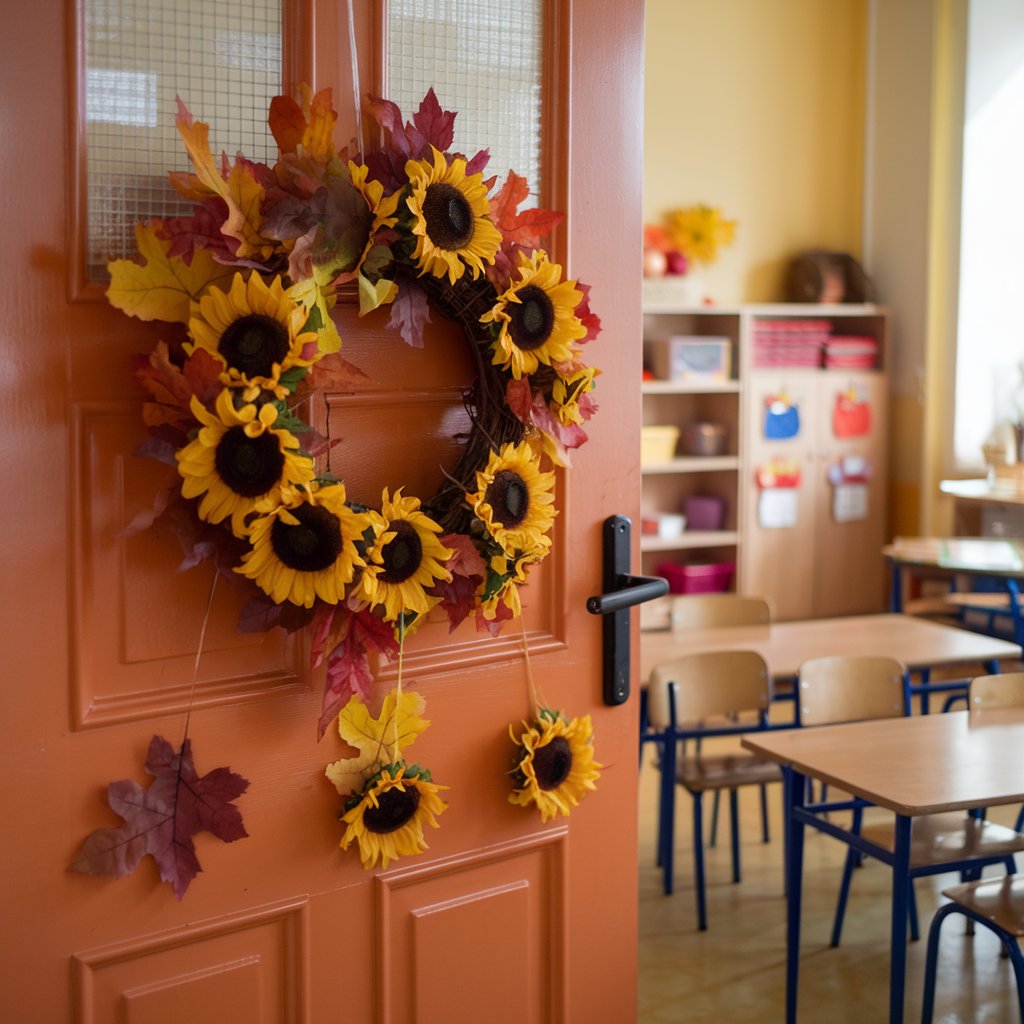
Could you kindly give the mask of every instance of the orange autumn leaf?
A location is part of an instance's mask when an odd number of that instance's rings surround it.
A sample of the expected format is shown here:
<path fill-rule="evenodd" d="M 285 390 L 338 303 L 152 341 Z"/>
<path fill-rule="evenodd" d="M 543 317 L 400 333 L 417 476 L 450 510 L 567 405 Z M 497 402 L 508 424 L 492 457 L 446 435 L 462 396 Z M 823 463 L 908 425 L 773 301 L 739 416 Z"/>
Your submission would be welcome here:
<path fill-rule="evenodd" d="M 266 259 L 273 253 L 276 243 L 263 237 L 260 232 L 262 217 L 261 209 L 266 190 L 257 180 L 251 165 L 238 160 L 224 178 L 218 168 L 209 145 L 209 125 L 194 119 L 179 97 L 176 125 L 196 172 L 194 177 L 180 175 L 172 176 L 173 183 L 186 194 L 196 195 L 205 190 L 221 198 L 227 204 L 228 216 L 221 229 L 223 234 L 240 242 L 236 255 L 240 259 L 255 257 Z"/>
<path fill-rule="evenodd" d="M 219 284 L 226 289 L 234 270 L 216 262 L 208 250 L 196 249 L 190 266 L 179 258 L 169 256 L 166 242 L 159 238 L 155 224 L 141 225 L 135 227 L 136 243 L 143 265 L 127 259 L 114 260 L 107 266 L 112 277 L 106 296 L 111 304 L 128 315 L 147 320 L 188 323 L 191 302 L 195 300 L 212 284 Z"/>
<path fill-rule="evenodd" d="M 282 153 L 296 153 L 300 147 L 306 154 L 319 159 L 329 160 L 334 156 L 333 141 L 333 132 L 337 117 L 332 104 L 332 91 L 328 87 L 313 95 L 310 87 L 304 83 L 300 88 L 301 103 L 290 97 L 278 96 L 272 100 L 268 121 L 269 127 Z"/>

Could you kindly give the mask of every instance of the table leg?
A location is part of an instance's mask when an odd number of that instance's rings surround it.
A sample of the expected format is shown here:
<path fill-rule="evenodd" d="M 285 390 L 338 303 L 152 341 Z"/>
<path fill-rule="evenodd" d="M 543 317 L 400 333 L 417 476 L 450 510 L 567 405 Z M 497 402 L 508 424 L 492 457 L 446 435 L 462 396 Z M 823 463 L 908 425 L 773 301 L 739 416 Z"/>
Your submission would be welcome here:
<path fill-rule="evenodd" d="M 903 815 L 897 815 L 895 821 L 895 840 L 894 859 L 892 867 L 893 876 L 890 968 L 890 1024 L 902 1024 L 904 1017 L 904 1007 L 907 929 L 909 890 L 912 883 L 910 876 L 910 856 L 911 818 Z"/>
<path fill-rule="evenodd" d="M 891 582 L 889 604 L 889 611 L 896 613 L 900 613 L 903 609 L 903 595 L 902 568 L 898 561 L 894 560 L 891 563 Z"/>
<path fill-rule="evenodd" d="M 784 780 L 785 806 L 787 811 L 785 857 L 786 867 L 787 935 L 786 1016 L 787 1024 L 797 1024 L 797 997 L 800 945 L 801 904 L 803 848 L 805 826 L 795 812 L 804 807 L 807 783 L 806 777 L 787 766 L 783 768 Z"/>
<path fill-rule="evenodd" d="M 1020 593 L 1017 579 L 1006 579 L 1006 585 L 1009 597 L 1009 602 L 1015 641 L 1019 645 L 1024 646 L 1024 620 L 1022 616 L 1020 604 Z"/>

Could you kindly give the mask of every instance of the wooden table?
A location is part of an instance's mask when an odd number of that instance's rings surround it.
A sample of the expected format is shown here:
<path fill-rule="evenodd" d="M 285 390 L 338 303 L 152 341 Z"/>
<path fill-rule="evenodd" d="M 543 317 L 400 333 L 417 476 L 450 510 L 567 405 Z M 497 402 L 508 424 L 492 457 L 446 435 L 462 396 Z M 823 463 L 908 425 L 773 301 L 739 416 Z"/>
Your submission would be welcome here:
<path fill-rule="evenodd" d="M 1001 607 L 1002 614 L 1011 616 L 1015 641 L 1024 646 L 1024 621 L 1020 601 L 1020 586 L 1024 578 L 1024 543 L 1008 538 L 978 537 L 897 537 L 892 544 L 882 548 L 882 554 L 890 563 L 892 571 L 890 598 L 890 610 L 903 611 L 905 575 L 924 570 L 930 573 L 940 572 L 953 576 L 960 574 L 996 580 L 1008 594 L 1008 602 Z"/>
<path fill-rule="evenodd" d="M 763 626 L 724 627 L 671 632 L 642 632 L 640 644 L 641 679 L 646 680 L 656 665 L 686 654 L 725 649 L 750 649 L 762 654 L 775 680 L 793 679 L 803 661 L 822 656 L 863 654 L 889 656 L 901 661 L 909 671 L 925 673 L 933 667 L 978 663 L 986 664 L 986 671 L 997 672 L 999 660 L 1021 658 L 1023 649 L 1018 644 L 903 614 L 872 615 L 775 623 Z M 909 685 L 911 693 L 925 693 L 950 686 L 930 683 L 926 675 L 921 683 Z"/>
<path fill-rule="evenodd" d="M 911 820 L 918 815 L 1024 801 L 1024 709 L 1006 709 L 971 715 L 967 712 L 889 719 L 815 728 L 748 734 L 741 740 L 744 747 L 783 766 L 786 791 L 787 831 L 787 1023 L 796 1023 L 800 932 L 803 845 L 805 825 L 815 827 L 863 849 L 865 841 L 814 814 L 805 807 L 806 778 L 814 778 L 893 811 L 896 815 L 895 850 L 889 855 L 873 847 L 872 854 L 890 864 L 893 872 L 891 935 L 890 1023 L 897 1024 L 903 1020 L 909 887 Z"/>

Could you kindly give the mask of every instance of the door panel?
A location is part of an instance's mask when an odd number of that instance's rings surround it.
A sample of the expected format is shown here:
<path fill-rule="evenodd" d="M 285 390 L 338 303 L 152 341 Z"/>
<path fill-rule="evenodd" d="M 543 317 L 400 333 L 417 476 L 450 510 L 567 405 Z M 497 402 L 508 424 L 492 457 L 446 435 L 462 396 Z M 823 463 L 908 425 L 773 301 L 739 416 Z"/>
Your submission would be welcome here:
<path fill-rule="evenodd" d="M 338 798 L 323 776 L 324 765 L 348 753 L 335 734 L 315 741 L 323 679 L 309 673 L 304 639 L 235 633 L 238 606 L 228 588 L 217 585 L 196 664 L 211 585 L 204 569 L 177 574 L 181 550 L 164 525 L 127 537 L 125 527 L 152 505 L 162 470 L 131 454 L 143 436 L 130 358 L 153 349 L 161 330 L 114 312 L 86 280 L 76 142 L 80 131 L 70 63 L 82 13 L 73 3 L 43 0 L 7 11 L 0 66 L 8 189 L 7 243 L 0 252 L 4 403 L 0 403 L 6 568 L 2 612 L 5 655 L 1 811 L 10 831 L 0 855 L 4 917 L 0 953 L 8 968 L 0 994 L 0 1020 L 157 1023 L 170 1020 L 423 1021 L 449 1019 L 453 970 L 478 1018 L 545 1021 L 629 1020 L 635 1015 L 635 708 L 601 705 L 601 622 L 585 612 L 585 598 L 600 589 L 601 523 L 611 513 L 637 514 L 640 367 L 640 75 L 642 10 L 628 0 L 546 4 L 546 109 L 558 113 L 544 127 L 545 202 L 569 215 L 550 250 L 570 275 L 587 281 L 604 326 L 590 357 L 602 370 L 590 442 L 558 478 L 554 552 L 524 591 L 525 627 L 512 623 L 499 639 L 430 622 L 413 638 L 402 681 L 425 695 L 430 726 L 415 750 L 448 790 L 448 807 L 424 854 L 372 873 L 339 849 Z M 426 493 L 431 475 L 455 456 L 450 437 L 466 372 L 456 335 L 443 323 L 422 353 L 399 347 L 383 322 L 359 321 L 351 304 L 337 310 L 347 356 L 374 381 L 357 395 L 322 395 L 322 413 L 352 486 L 373 493 L 385 483 Z M 180 903 L 147 857 L 132 875 L 114 882 L 66 870 L 86 834 L 119 823 L 107 804 L 106 785 L 121 778 L 148 784 L 142 765 L 153 733 L 179 744 L 187 726 L 199 774 L 227 765 L 251 783 L 238 801 L 249 837 L 228 845 L 202 833 L 195 842 L 202 870 Z M 592 714 L 602 779 L 571 817 L 543 827 L 537 814 L 508 804 L 509 726 L 529 714 L 522 628 L 529 639 L 530 667 L 548 702 L 572 715 Z M 354 132 L 351 75 L 339 4 L 286 3 L 286 67 L 306 67 L 315 86 L 334 85 L 341 143 Z M 383 91 L 381 4 L 355 3 L 363 91 Z M 396 668 L 377 670 L 377 699 L 394 684 Z M 67 32 L 40 33 L 39 24 L 66 25 Z"/>

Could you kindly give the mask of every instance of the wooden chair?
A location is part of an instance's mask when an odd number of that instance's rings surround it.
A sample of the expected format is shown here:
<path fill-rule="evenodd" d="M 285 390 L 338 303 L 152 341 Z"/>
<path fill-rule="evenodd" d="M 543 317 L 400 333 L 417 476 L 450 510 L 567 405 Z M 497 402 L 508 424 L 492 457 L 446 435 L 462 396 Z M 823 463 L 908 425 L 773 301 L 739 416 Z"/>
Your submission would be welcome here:
<path fill-rule="evenodd" d="M 938 952 L 942 923 L 953 913 L 962 914 L 969 922 L 986 926 L 999 938 L 1010 960 L 1016 977 L 1020 1018 L 1024 1023 L 1024 961 L 1018 941 L 1024 934 L 1024 877 L 1008 875 L 1002 878 L 985 879 L 964 884 L 942 891 L 951 902 L 939 908 L 934 917 L 929 931 L 922 1010 L 922 1024 L 930 1024 L 933 1018 Z M 1024 707 L 1024 671 L 977 677 L 970 682 L 968 698 L 969 713 L 973 716 L 995 709 L 1010 707 Z M 1024 811 L 1023 807 L 1015 827 L 1020 832 Z"/>
<path fill-rule="evenodd" d="M 865 656 L 838 656 L 810 660 L 801 666 L 798 683 L 798 720 L 802 727 L 902 716 L 907 711 L 906 669 L 892 658 Z M 913 820 L 911 846 L 911 878 L 956 870 L 966 879 L 979 878 L 982 867 L 999 862 L 1014 871 L 1014 853 L 1024 850 L 1024 838 L 1015 831 L 971 815 L 955 812 L 922 816 Z M 892 852 L 895 846 L 893 823 L 863 824 L 863 810 L 868 801 L 853 800 L 851 829 L 879 848 Z M 838 947 L 853 873 L 861 855 L 851 846 L 847 852 L 830 945 Z M 912 940 L 919 937 L 916 909 L 911 886 L 910 927 Z"/>
<path fill-rule="evenodd" d="M 1016 979 L 1020 1020 L 1024 1023 L 1024 961 L 1018 941 L 1024 934 L 1024 878 L 1012 875 L 1003 877 L 982 880 L 960 885 L 943 891 L 943 895 L 952 901 L 938 909 L 930 926 L 926 957 L 924 990 L 922 1004 L 922 1024 L 931 1024 L 933 1017 L 939 943 L 941 927 L 946 918 L 954 913 L 963 915 L 971 922 L 982 925 L 992 931 L 1000 940 L 1012 964 Z"/>
<path fill-rule="evenodd" d="M 771 620 L 770 604 L 764 598 L 728 593 L 710 593 L 706 594 L 679 595 L 672 598 L 670 609 L 670 625 L 673 632 L 703 628 L 757 625 L 768 625 Z M 651 727 L 647 704 L 647 683 L 641 687 L 640 706 L 640 752 L 641 764 L 645 744 L 654 743 L 663 749 L 665 737 Z M 764 842 L 769 842 L 769 831 L 766 792 L 762 786 L 761 799 L 762 837 Z M 709 846 L 716 843 L 720 796 L 717 791 L 714 796 Z M 659 860 L 664 838 L 662 834 L 663 823 L 659 816 L 659 835 L 658 840 Z"/>
<path fill-rule="evenodd" d="M 1007 673 L 987 675 L 974 678 L 970 683 L 968 695 L 968 705 L 970 713 L 978 713 L 986 710 L 1010 707 L 1024 707 L 1024 672 L 1011 672 Z M 1018 832 L 1024 832 L 1024 805 L 1018 813 L 1014 828 Z"/>
<path fill-rule="evenodd" d="M 662 867 L 664 892 L 673 892 L 674 816 L 676 785 L 684 787 L 693 799 L 693 842 L 698 928 L 703 931 L 707 926 L 703 831 L 703 793 L 726 790 L 730 793 L 733 881 L 740 881 L 740 864 L 737 790 L 742 786 L 780 780 L 778 765 L 742 752 L 710 754 L 701 748 L 693 756 L 679 755 L 679 740 L 730 736 L 765 728 L 771 696 L 770 674 L 761 655 L 751 651 L 721 651 L 687 655 L 655 667 L 649 681 L 649 705 L 652 724 L 664 737 L 661 761 L 659 812 L 659 861 Z"/>

